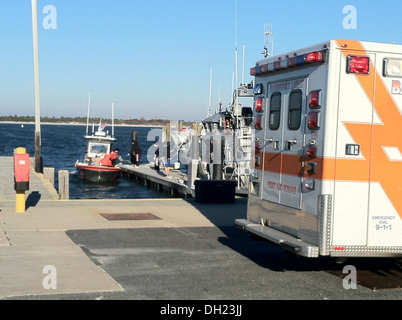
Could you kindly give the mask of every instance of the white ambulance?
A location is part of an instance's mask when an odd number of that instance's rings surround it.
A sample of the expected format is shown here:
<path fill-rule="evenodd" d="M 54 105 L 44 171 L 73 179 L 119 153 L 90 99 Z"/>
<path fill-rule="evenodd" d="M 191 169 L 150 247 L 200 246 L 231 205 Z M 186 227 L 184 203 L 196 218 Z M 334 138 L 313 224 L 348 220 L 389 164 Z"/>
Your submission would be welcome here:
<path fill-rule="evenodd" d="M 254 124 L 256 141 L 255 170 L 252 174 L 248 200 L 247 218 L 236 220 L 235 225 L 275 243 L 292 252 L 307 257 L 329 256 L 334 257 L 402 257 L 402 46 L 398 45 L 344 40 L 333 40 L 258 61 L 249 73 L 255 77 L 254 96 Z"/>

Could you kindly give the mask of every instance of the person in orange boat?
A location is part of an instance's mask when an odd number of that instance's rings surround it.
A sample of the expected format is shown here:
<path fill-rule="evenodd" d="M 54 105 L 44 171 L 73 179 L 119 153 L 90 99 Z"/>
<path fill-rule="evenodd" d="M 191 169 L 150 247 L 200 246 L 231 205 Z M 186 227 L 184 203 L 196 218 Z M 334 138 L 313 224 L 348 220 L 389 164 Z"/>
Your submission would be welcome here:
<path fill-rule="evenodd" d="M 100 161 L 102 165 L 107 166 L 115 166 L 116 159 L 118 158 L 118 154 L 119 148 L 115 149 L 109 154 L 105 154 L 102 160 Z"/>
<path fill-rule="evenodd" d="M 118 157 L 119 148 L 117 148 L 113 150 L 110 155 L 111 155 L 110 161 L 111 159 L 112 166 L 115 166 L 116 164 L 116 160 Z"/>

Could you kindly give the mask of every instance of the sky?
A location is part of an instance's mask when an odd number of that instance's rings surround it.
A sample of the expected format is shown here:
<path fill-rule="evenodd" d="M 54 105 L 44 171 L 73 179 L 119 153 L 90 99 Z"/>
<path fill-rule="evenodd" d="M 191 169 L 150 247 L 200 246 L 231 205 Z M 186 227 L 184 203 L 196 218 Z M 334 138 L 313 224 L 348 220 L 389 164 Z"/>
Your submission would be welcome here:
<path fill-rule="evenodd" d="M 402 0 L 352 0 L 342 1 L 302 0 L 146 0 L 38 0 L 39 64 L 40 86 L 40 115 L 51 117 L 86 117 L 89 93 L 91 97 L 90 112 L 91 117 L 111 118 L 113 102 L 115 119 L 158 119 L 199 121 L 205 117 L 209 109 L 210 77 L 212 69 L 212 88 L 211 92 L 212 110 L 218 109 L 218 103 L 221 99 L 224 107 L 229 106 L 233 83 L 250 82 L 249 69 L 261 58 L 266 39 L 264 32 L 265 23 L 272 25 L 274 55 L 320 43 L 332 39 L 344 39 L 402 44 L 402 23 L 400 17 L 402 10 Z M 15 115 L 22 116 L 35 114 L 34 89 L 31 0 L 0 0 L 0 116 Z M 351 21 L 351 11 L 343 11 L 346 6 L 354 6 L 356 19 Z M 345 27 L 345 19 L 350 27 Z"/>

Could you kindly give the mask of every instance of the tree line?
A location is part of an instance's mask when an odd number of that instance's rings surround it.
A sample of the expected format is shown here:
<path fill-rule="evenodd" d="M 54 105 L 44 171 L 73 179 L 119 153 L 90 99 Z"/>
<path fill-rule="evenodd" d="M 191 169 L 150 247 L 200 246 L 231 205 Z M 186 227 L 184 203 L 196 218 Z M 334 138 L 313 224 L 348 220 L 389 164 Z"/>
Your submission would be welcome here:
<path fill-rule="evenodd" d="M 114 125 L 137 125 L 160 126 L 165 126 L 169 124 L 171 120 L 157 119 L 147 120 L 143 118 L 139 119 L 114 119 Z M 66 123 L 87 124 L 87 117 L 50 117 L 45 116 L 40 118 L 40 121 L 44 123 L 60 123 L 58 124 Z M 0 116 L 0 122 L 35 122 L 35 116 L 24 116 L 10 115 L 8 116 Z M 94 123 L 97 124 L 100 122 L 101 118 L 94 117 L 89 119 L 90 124 Z M 102 119 L 102 123 L 111 124 L 111 119 Z M 183 121 L 182 124 L 185 126 L 191 125 L 191 122 L 187 122 Z"/>

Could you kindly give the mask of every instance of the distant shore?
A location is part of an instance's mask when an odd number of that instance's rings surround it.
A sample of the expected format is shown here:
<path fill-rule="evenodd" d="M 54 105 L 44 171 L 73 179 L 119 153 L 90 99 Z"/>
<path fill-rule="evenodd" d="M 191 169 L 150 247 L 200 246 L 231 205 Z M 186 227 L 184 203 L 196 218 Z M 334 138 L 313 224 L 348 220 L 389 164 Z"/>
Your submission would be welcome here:
<path fill-rule="evenodd" d="M 65 122 L 61 123 L 55 122 L 42 122 L 39 124 L 44 125 L 78 125 L 85 126 L 87 125 L 86 123 L 74 122 Z M 163 127 L 160 125 L 153 125 L 143 124 L 139 125 L 125 124 L 114 124 L 115 127 Z M 35 124 L 35 122 L 12 121 L 0 121 L 0 125 L 1 123 L 8 124 L 19 124 L 23 125 L 28 124 Z M 106 126 L 112 126 L 108 124 L 107 124 Z M 92 126 L 92 124 L 88 125 L 91 126 Z"/>

